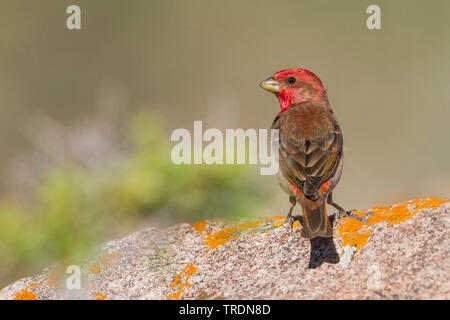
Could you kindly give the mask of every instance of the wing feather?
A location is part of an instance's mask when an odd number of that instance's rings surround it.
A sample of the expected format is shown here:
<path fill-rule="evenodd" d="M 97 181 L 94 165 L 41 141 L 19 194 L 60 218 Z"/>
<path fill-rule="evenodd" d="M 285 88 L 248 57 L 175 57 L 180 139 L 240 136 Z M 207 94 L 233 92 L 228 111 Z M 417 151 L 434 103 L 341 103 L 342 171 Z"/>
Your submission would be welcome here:
<path fill-rule="evenodd" d="M 338 164 L 342 156 L 343 140 L 342 132 L 332 112 L 326 105 L 318 103 L 310 103 L 306 104 L 294 106 L 283 112 L 276 117 L 272 125 L 272 129 L 279 129 L 279 166 L 282 173 L 288 181 L 298 188 L 309 198 L 315 198 L 322 183 L 326 182 L 333 176 L 337 169 Z"/>

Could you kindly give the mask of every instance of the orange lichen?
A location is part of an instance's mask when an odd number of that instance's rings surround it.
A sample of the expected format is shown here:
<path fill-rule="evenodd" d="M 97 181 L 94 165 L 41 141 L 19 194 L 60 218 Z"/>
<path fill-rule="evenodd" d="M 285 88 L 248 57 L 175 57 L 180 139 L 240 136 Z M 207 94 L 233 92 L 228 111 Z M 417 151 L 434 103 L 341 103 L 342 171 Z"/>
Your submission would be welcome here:
<path fill-rule="evenodd" d="M 286 223 L 284 222 L 280 222 L 276 223 L 273 223 L 272 226 L 277 227 L 281 226 L 282 225 Z"/>
<path fill-rule="evenodd" d="M 97 299 L 95 300 L 105 300 L 107 299 L 107 295 L 104 294 L 100 292 L 96 292 L 91 295 Z"/>
<path fill-rule="evenodd" d="M 27 288 L 23 289 L 18 292 L 16 292 L 16 296 L 11 300 L 37 300 L 38 298 L 37 294 L 33 293 L 33 292 L 28 290 L 29 288 L 34 286 L 38 284 L 30 284 Z"/>
<path fill-rule="evenodd" d="M 371 232 L 369 231 L 363 231 L 367 223 L 356 220 L 348 217 L 344 217 L 343 220 L 346 222 L 337 228 L 337 229 L 341 235 L 343 242 L 344 246 L 348 245 L 352 246 L 356 246 L 358 249 L 366 243 Z"/>
<path fill-rule="evenodd" d="M 119 252 L 114 252 L 110 253 L 106 252 L 103 252 L 101 259 L 100 257 L 100 262 L 103 266 L 107 266 L 109 265 L 113 266 L 117 265 L 117 264 L 116 260 L 120 258 L 123 255 Z"/>
<path fill-rule="evenodd" d="M 171 288 L 172 288 L 179 285 L 180 283 L 181 285 L 181 279 L 182 275 L 186 272 L 190 265 L 188 264 L 175 278 L 170 287 Z"/>
<path fill-rule="evenodd" d="M 223 229 L 213 234 L 206 234 L 205 242 L 204 243 L 211 247 L 204 252 L 207 252 L 215 248 L 220 245 L 224 244 L 231 240 L 236 239 L 240 237 L 239 233 L 239 231 L 244 231 L 249 229 L 258 227 L 262 223 L 265 221 L 284 220 L 287 218 L 284 216 L 276 216 L 252 222 L 247 222 L 239 224 L 239 225 Z M 273 227 L 278 227 L 286 223 L 284 222 L 277 222 L 272 224 Z M 258 232 L 253 232 L 252 235 Z"/>
<path fill-rule="evenodd" d="M 184 292 L 184 288 L 192 286 L 192 284 L 188 282 L 191 276 L 191 275 L 197 272 L 198 268 L 190 264 L 188 264 L 175 278 L 170 287 L 171 288 L 178 287 L 179 290 L 174 294 L 169 294 L 168 297 L 172 299 L 179 299 L 181 294 Z M 182 282 L 184 276 L 185 280 L 183 281 Z"/>
<path fill-rule="evenodd" d="M 207 221 L 198 221 L 200 222 L 190 223 L 190 225 L 194 227 L 195 230 L 199 232 L 203 232 L 207 224 Z"/>
<path fill-rule="evenodd" d="M 239 238 L 239 235 L 233 235 L 234 232 L 246 230 L 259 226 L 263 221 L 262 219 L 261 221 L 251 222 L 242 223 L 237 226 L 223 229 L 215 233 L 210 235 L 206 235 L 205 244 L 211 247 L 205 251 L 207 252 L 216 247 L 222 245 L 231 240 Z"/>
<path fill-rule="evenodd" d="M 276 220 L 285 220 L 286 218 L 286 216 L 276 216 L 268 218 L 264 219 L 267 221 Z"/>
<path fill-rule="evenodd" d="M 446 202 L 449 202 L 449 200 L 442 200 L 435 198 L 429 198 L 425 199 L 419 199 L 408 201 L 402 204 L 396 205 L 391 208 L 385 207 L 377 207 L 373 208 L 374 215 L 368 218 L 369 224 L 377 223 L 382 221 L 386 221 L 392 224 L 400 223 L 408 219 L 417 214 L 420 210 L 427 209 L 432 209 L 437 207 Z"/>
<path fill-rule="evenodd" d="M 389 207 L 375 207 L 361 211 L 360 210 L 351 212 L 361 218 L 367 217 L 366 221 L 360 221 L 352 218 L 344 217 L 344 224 L 337 228 L 342 238 L 344 247 L 345 245 L 355 246 L 357 250 L 366 244 L 371 233 L 371 231 L 367 230 L 369 226 L 384 221 L 388 222 L 392 225 L 398 223 L 403 222 L 417 214 L 420 210 L 427 209 L 432 209 L 437 207 L 446 202 L 450 202 L 450 200 L 442 200 L 435 198 L 428 198 L 424 199 L 417 199 L 409 201 Z"/>

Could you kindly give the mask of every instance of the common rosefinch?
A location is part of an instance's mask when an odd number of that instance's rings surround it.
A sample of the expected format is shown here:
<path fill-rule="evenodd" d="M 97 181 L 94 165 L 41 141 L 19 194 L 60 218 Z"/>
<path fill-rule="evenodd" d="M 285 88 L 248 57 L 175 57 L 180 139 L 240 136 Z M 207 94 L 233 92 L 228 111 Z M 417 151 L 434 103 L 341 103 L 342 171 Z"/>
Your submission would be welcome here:
<path fill-rule="evenodd" d="M 346 214 L 346 211 L 332 200 L 332 191 L 336 186 L 341 176 L 343 164 L 343 134 L 329 104 L 325 89 L 320 79 L 313 73 L 307 70 L 298 68 L 279 71 L 259 85 L 264 89 L 275 94 L 280 102 L 281 110 L 274 120 L 271 128 L 279 130 L 279 170 L 278 177 L 279 183 L 283 190 L 288 193 L 291 206 L 287 218 L 291 227 L 293 222 L 292 211 L 297 202 L 301 205 L 303 214 L 302 225 L 302 236 L 311 239 L 318 236 L 325 237 L 332 237 L 332 225 L 328 217 L 326 207 L 326 202 L 338 209 L 339 215 Z"/>

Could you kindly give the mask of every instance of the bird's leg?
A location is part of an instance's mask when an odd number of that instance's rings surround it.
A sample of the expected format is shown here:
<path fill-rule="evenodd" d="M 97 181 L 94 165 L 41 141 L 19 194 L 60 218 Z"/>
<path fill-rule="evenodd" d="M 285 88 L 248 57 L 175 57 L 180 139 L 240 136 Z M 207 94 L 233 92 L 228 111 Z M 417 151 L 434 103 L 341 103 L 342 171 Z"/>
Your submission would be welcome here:
<path fill-rule="evenodd" d="M 292 213 L 293 209 L 295 206 L 297 202 L 296 198 L 295 196 L 291 196 L 290 195 L 289 200 L 291 204 L 291 206 L 290 208 L 286 219 L 286 223 L 292 228 L 293 223 L 295 219 L 292 217 Z"/>
<path fill-rule="evenodd" d="M 338 214 L 338 218 L 341 218 L 345 216 L 350 216 L 350 215 L 352 211 L 347 211 L 337 204 L 338 203 L 333 202 L 332 195 L 332 193 L 330 193 L 327 198 L 327 203 L 337 209 L 339 213 Z"/>

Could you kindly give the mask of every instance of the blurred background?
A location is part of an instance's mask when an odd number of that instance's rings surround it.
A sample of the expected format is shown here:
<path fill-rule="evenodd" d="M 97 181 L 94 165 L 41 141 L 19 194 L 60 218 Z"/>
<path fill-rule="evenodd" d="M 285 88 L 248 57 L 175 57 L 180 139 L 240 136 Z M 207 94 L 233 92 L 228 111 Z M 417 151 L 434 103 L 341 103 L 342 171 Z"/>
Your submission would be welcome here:
<path fill-rule="evenodd" d="M 310 69 L 322 79 L 345 136 L 345 162 L 342 180 L 334 195 L 337 202 L 348 209 L 385 205 L 418 197 L 448 197 L 450 193 L 450 89 L 450 2 L 445 0 L 423 1 L 286 1 L 161 1 L 139 0 L 128 1 L 0 0 L 0 288 L 18 278 L 38 272 L 44 267 L 58 260 L 86 255 L 95 245 L 149 226 L 163 227 L 178 223 L 218 217 L 233 219 L 286 214 L 289 206 L 287 197 L 278 186 L 273 176 L 259 176 L 259 166 L 176 166 L 170 163 L 170 133 L 177 128 L 193 129 L 193 120 L 204 120 L 204 128 L 268 128 L 279 109 L 277 99 L 258 87 L 258 83 L 280 69 L 297 66 Z M 81 7 L 82 30 L 69 31 L 66 27 L 66 7 L 74 3 Z M 371 3 L 381 6 L 382 30 L 368 30 L 366 9 Z"/>

